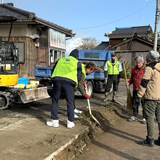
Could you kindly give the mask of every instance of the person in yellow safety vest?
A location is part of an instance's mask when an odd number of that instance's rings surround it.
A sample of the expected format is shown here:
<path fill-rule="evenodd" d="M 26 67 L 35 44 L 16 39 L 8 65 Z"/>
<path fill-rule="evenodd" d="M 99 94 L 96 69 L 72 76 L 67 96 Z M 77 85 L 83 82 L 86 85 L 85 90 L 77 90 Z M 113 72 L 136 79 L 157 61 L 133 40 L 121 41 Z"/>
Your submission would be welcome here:
<path fill-rule="evenodd" d="M 80 52 L 76 49 L 72 51 L 68 57 L 64 57 L 58 60 L 53 68 L 52 78 L 53 86 L 52 106 L 51 113 L 51 121 L 47 121 L 46 125 L 53 127 L 59 127 L 58 108 L 58 102 L 61 96 L 62 89 L 65 94 L 65 96 L 67 103 L 67 113 L 68 117 L 67 124 L 67 128 L 72 128 L 75 126 L 74 121 L 74 87 L 75 89 L 76 85 L 82 94 L 84 96 L 88 99 L 90 98 L 88 94 L 86 94 L 84 87 L 85 83 L 84 83 L 86 75 L 88 75 L 92 73 L 96 70 L 96 66 L 94 63 L 90 62 L 85 65 L 85 66 L 80 63 L 75 57 L 78 57 L 79 53 Z"/>
<path fill-rule="evenodd" d="M 107 82 L 105 90 L 105 99 L 103 100 L 104 102 L 108 100 L 109 96 L 111 93 L 110 91 L 112 87 L 112 83 L 113 85 L 113 93 L 112 102 L 115 102 L 116 95 L 118 91 L 119 80 L 123 79 L 122 78 L 122 67 L 121 63 L 117 60 L 116 53 L 114 52 L 112 53 L 111 54 L 111 60 L 107 61 L 104 67 L 105 78 L 105 82 L 106 80 Z"/>

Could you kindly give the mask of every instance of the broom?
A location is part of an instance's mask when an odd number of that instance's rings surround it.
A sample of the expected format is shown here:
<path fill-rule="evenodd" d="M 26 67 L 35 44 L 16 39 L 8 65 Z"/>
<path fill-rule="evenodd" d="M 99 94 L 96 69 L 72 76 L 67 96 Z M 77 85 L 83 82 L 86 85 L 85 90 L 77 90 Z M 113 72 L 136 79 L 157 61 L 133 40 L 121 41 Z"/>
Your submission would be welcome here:
<path fill-rule="evenodd" d="M 129 113 L 131 113 L 133 110 L 132 97 L 129 86 L 127 86 L 127 108 L 126 108 Z M 124 71 L 126 83 L 128 83 L 126 72 L 125 64 L 123 61 Z"/>

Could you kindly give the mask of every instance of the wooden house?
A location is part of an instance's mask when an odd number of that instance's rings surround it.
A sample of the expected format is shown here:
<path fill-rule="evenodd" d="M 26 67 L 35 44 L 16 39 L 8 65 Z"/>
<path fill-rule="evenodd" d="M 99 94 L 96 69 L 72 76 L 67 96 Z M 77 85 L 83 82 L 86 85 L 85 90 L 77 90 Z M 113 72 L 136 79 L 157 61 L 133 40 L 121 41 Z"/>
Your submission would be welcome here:
<path fill-rule="evenodd" d="M 72 33 L 72 30 L 67 29 L 51 22 L 47 21 L 37 17 L 35 13 L 26 11 L 15 7 L 12 3 L 7 3 L 5 4 L 0 4 L 0 15 L 11 15 L 17 18 L 17 21 L 14 22 L 11 35 L 11 42 L 15 42 L 14 43 L 19 50 L 19 70 L 18 70 L 20 79 L 21 78 L 34 78 L 35 71 L 35 67 L 37 66 L 48 67 L 52 67 L 56 60 L 60 58 L 65 56 L 66 48 L 66 39 L 68 38 L 72 38 L 75 34 Z M 8 39 L 10 24 L 8 23 L 0 23 L 0 40 L 3 41 L 7 41 Z"/>
<path fill-rule="evenodd" d="M 113 50 L 117 53 L 122 55 L 122 59 L 124 59 L 130 63 L 131 63 L 132 67 L 135 66 L 135 60 L 134 62 L 135 57 L 139 55 L 143 55 L 144 59 L 149 51 L 153 49 L 154 39 L 154 34 L 150 25 L 148 26 L 142 26 L 123 28 L 117 28 L 112 32 L 104 35 L 109 38 L 109 42 L 103 42 L 98 46 L 94 49 Z M 159 50 L 159 44 L 157 47 L 157 50 Z"/>

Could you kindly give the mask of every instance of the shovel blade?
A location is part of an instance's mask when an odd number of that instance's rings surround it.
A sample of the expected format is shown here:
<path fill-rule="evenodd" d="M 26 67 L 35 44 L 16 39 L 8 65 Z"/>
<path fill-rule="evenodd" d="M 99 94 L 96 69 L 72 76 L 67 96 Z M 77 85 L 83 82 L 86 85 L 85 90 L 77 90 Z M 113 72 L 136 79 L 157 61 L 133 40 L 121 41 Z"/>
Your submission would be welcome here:
<path fill-rule="evenodd" d="M 23 90 L 19 92 L 21 101 L 24 103 L 27 103 L 43 99 L 49 98 L 51 96 L 49 96 L 47 91 L 47 87 L 39 87 L 41 88 L 27 89 Z"/>

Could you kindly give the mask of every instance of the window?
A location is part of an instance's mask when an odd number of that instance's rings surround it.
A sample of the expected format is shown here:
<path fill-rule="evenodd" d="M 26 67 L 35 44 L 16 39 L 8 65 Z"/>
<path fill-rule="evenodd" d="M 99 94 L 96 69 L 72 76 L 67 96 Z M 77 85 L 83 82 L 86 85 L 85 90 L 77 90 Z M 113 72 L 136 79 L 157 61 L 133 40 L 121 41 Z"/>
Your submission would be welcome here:
<path fill-rule="evenodd" d="M 65 52 L 62 52 L 62 57 L 65 57 Z"/>
<path fill-rule="evenodd" d="M 85 52 L 84 54 L 84 58 L 98 58 L 99 60 L 99 53 L 93 53 Z"/>
<path fill-rule="evenodd" d="M 25 55 L 25 51 L 24 53 L 25 49 L 25 44 L 21 42 L 21 43 L 14 42 L 16 43 L 14 43 L 15 45 L 19 50 L 19 63 L 24 63 Z"/>

